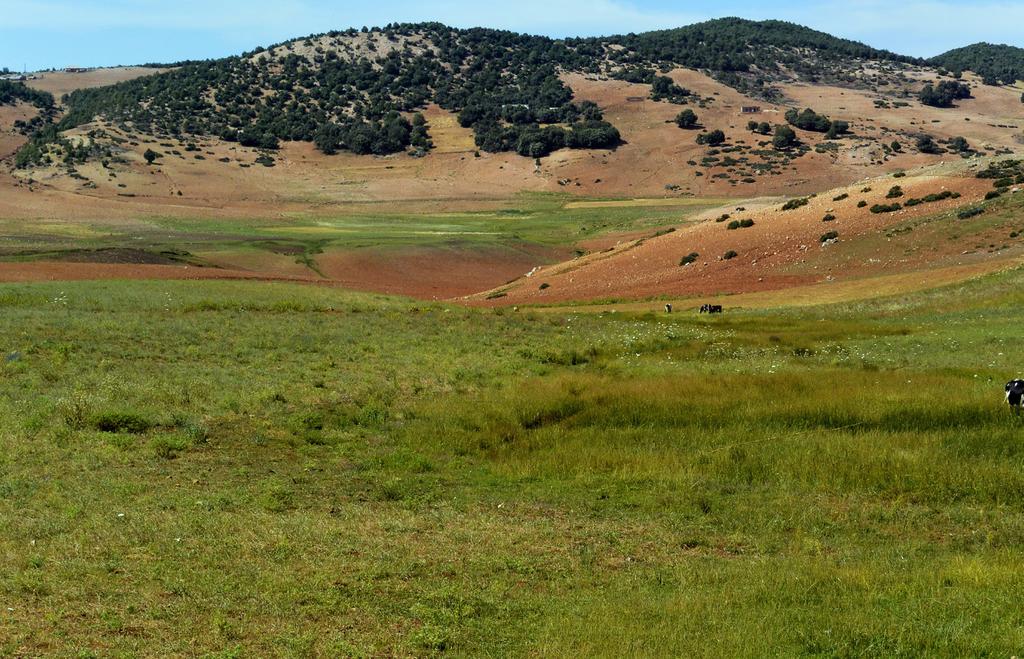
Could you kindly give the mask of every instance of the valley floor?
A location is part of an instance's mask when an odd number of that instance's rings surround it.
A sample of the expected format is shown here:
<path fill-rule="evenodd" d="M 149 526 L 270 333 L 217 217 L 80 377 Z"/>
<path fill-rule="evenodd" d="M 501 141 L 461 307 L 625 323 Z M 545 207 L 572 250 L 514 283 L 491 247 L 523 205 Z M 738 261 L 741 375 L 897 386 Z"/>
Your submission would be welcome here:
<path fill-rule="evenodd" d="M 1024 647 L 1024 617 L 1018 605 L 1024 571 L 1024 426 L 1002 404 L 1003 382 L 1020 374 L 1023 270 L 1013 270 L 925 292 L 824 307 L 736 311 L 714 318 L 675 314 L 471 309 L 282 283 L 222 282 L 79 282 L 0 284 L 0 654 L 78 656 L 598 655 L 699 656 L 855 655 L 1010 656 Z"/>

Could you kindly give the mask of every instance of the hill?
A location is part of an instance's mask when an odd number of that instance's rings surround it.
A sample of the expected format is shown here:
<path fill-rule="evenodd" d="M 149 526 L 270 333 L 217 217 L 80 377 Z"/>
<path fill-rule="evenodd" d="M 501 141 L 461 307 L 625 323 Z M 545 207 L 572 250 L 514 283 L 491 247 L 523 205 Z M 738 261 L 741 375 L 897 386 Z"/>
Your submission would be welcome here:
<path fill-rule="evenodd" d="M 405 115 L 432 102 L 458 115 L 461 124 L 474 130 L 478 147 L 491 152 L 512 151 L 535 158 L 560 148 L 602 148 L 618 144 L 620 135 L 592 104 L 573 103 L 573 93 L 558 76 L 565 73 L 585 73 L 663 85 L 657 95 L 685 105 L 691 93 L 657 76 L 678 67 L 702 70 L 735 88 L 767 98 L 780 97 L 770 83 L 804 77 L 817 81 L 836 80 L 847 74 L 852 59 L 909 64 L 919 61 L 780 21 L 757 22 L 728 18 L 666 31 L 600 38 L 558 40 L 488 29 L 457 30 L 438 24 L 394 24 L 381 29 L 320 34 L 225 59 L 185 63 L 172 72 L 127 81 L 110 87 L 75 91 L 66 97 L 68 111 L 59 128 L 70 129 L 102 116 L 153 133 L 217 136 L 251 146 L 275 149 L 280 140 L 313 142 L 326 154 L 342 148 L 357 153 L 388 154 L 412 147 L 425 151 L 432 145 L 422 125 L 413 125 Z"/>
<path fill-rule="evenodd" d="M 952 50 L 929 60 L 931 64 L 955 71 L 973 71 L 982 76 L 987 84 L 997 84 L 1001 82 L 1009 86 L 1024 78 L 1024 48 L 1005 45 L 997 45 L 986 43 L 979 43 Z"/>

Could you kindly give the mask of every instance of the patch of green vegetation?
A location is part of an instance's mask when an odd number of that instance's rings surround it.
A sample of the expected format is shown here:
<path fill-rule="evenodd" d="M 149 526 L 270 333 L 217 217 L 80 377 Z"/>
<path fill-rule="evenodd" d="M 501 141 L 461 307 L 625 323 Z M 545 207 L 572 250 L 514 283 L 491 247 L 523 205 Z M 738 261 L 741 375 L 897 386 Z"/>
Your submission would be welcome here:
<path fill-rule="evenodd" d="M 389 655 L 589 655 L 750 653 L 750 630 L 757 629 L 759 654 L 791 654 L 1010 655 L 1017 651 L 1018 616 L 1012 614 L 1024 583 L 1024 459 L 1020 422 L 1004 409 L 1002 386 L 1024 360 L 1016 333 L 1024 306 L 1024 271 L 1015 271 L 913 296 L 802 310 L 742 311 L 711 319 L 692 314 L 544 312 L 470 309 L 300 286 L 238 282 L 96 282 L 0 286 L 0 588 L 9 607 L 0 621 L 0 648 L 6 654 Z"/>

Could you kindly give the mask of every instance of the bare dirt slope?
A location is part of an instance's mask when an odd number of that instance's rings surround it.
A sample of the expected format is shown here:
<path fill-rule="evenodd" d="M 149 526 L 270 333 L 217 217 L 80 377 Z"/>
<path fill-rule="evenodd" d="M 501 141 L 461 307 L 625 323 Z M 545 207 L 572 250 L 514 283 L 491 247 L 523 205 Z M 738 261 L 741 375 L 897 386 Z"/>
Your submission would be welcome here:
<path fill-rule="evenodd" d="M 1018 237 L 1008 240 L 1012 227 L 986 225 L 984 220 L 957 220 L 954 210 L 982 201 L 992 182 L 961 175 L 924 172 L 899 179 L 887 177 L 817 195 L 802 207 L 786 211 L 779 205 L 733 213 L 726 221 L 709 217 L 701 224 L 682 226 L 669 234 L 628 242 L 558 265 L 542 268 L 509 286 L 476 296 L 473 300 L 495 304 L 553 303 L 584 300 L 682 298 L 786 289 L 792 287 L 974 263 L 1024 254 L 1024 242 Z M 870 212 L 873 205 L 892 203 L 888 193 L 895 184 L 902 188 L 904 200 L 950 191 L 961 196 L 885 213 Z M 753 220 L 753 227 L 729 229 L 729 221 Z M 839 240 L 823 240 L 829 232 L 835 232 Z M 683 258 L 696 254 L 691 264 L 684 264 Z"/>

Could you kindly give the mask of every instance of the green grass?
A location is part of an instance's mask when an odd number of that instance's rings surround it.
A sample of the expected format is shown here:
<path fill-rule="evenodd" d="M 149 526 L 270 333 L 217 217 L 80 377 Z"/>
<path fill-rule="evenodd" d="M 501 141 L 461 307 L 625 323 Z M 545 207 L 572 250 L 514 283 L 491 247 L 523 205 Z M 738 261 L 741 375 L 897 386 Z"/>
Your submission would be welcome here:
<path fill-rule="evenodd" d="M 1019 594 L 1024 586 L 1024 425 L 1002 408 L 1002 384 L 1020 373 L 1024 271 L 903 298 L 805 310 L 739 312 L 716 318 L 682 315 L 482 311 L 283 284 L 118 282 L 0 285 L 0 655 L 123 656 L 554 655 L 841 655 L 1012 656 L 1024 646 Z"/>
<path fill-rule="evenodd" d="M 304 262 L 316 272 L 316 250 L 400 249 L 493 248 L 512 251 L 527 248 L 570 248 L 582 240 L 612 233 L 650 231 L 652 236 L 661 228 L 689 222 L 700 213 L 723 202 L 718 199 L 680 207 L 636 206 L 593 208 L 566 208 L 573 196 L 551 194 L 522 194 L 505 201 L 490 201 L 491 209 L 482 211 L 441 212 L 397 206 L 366 204 L 347 214 L 334 217 L 312 217 L 305 215 L 271 219 L 157 218 L 134 220 L 131 224 L 97 222 L 72 226 L 28 226 L 18 221 L 0 222 L 0 233 L 8 240 L 0 249 L 0 260 L 52 259 L 67 251 L 118 247 L 152 251 L 177 250 L 199 253 L 221 250 L 254 250 L 275 251 L 284 247 L 314 255 Z"/>

